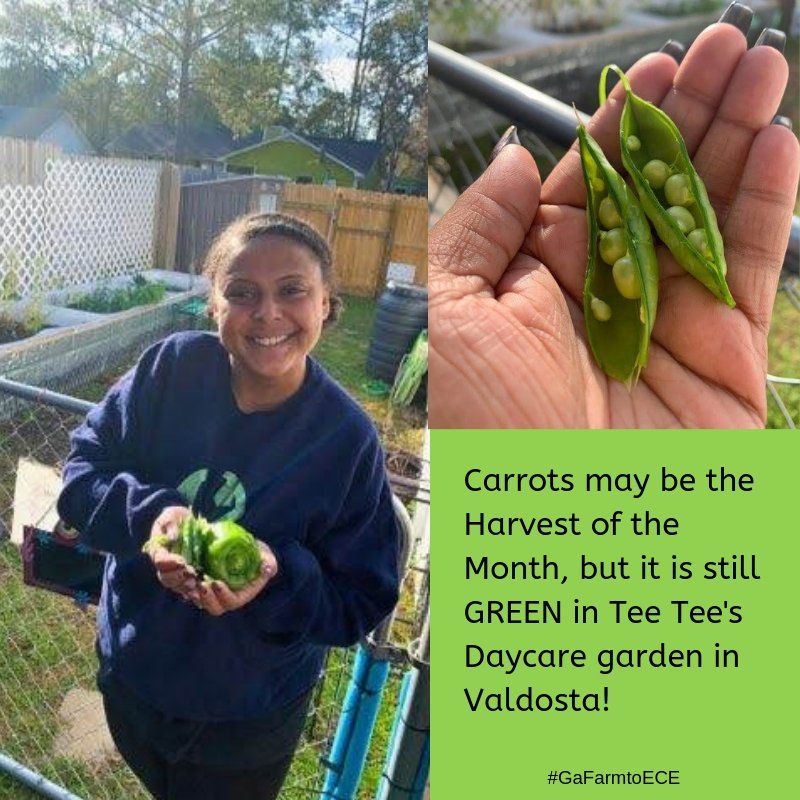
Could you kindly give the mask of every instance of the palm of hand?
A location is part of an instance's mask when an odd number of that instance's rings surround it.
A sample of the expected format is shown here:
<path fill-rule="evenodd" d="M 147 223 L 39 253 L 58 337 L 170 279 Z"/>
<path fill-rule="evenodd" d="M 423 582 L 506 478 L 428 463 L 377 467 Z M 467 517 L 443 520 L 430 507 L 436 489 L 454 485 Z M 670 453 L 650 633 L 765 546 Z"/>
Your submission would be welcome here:
<path fill-rule="evenodd" d="M 431 424 L 446 427 L 750 427 L 762 425 L 765 412 L 766 335 L 797 179 L 797 143 L 785 131 L 767 127 L 783 91 L 786 64 L 776 51 L 759 47 L 743 55 L 744 38 L 731 26 L 715 25 L 694 44 L 675 82 L 683 91 L 667 94 L 677 66 L 663 55 L 645 58 L 629 73 L 635 92 L 661 105 L 677 121 L 712 198 L 725 239 L 729 282 L 738 307 L 731 311 L 678 266 L 664 246 L 657 247 L 660 271 L 659 306 L 647 367 L 633 391 L 604 375 L 594 363 L 586 342 L 581 298 L 587 248 L 584 192 L 577 151 L 570 150 L 541 189 L 534 161 L 519 147 L 507 147 L 475 188 L 476 194 L 450 214 L 454 227 L 431 231 Z M 618 88 L 589 128 L 607 154 L 618 154 L 616 134 L 621 106 Z M 733 78 L 723 81 L 715 98 L 704 65 L 713 53 L 718 63 L 727 52 Z M 696 106 L 702 96 L 707 120 Z"/>

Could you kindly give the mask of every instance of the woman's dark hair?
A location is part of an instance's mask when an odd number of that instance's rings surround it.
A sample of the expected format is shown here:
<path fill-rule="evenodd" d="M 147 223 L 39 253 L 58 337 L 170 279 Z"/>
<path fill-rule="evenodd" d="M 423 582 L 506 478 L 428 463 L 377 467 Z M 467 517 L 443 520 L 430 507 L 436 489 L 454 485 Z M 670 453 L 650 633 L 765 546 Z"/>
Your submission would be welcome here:
<path fill-rule="evenodd" d="M 319 262 L 322 279 L 330 295 L 330 311 L 324 322 L 326 326 L 336 321 L 340 315 L 344 303 L 336 292 L 331 250 L 325 238 L 309 224 L 299 218 L 277 213 L 253 213 L 235 219 L 219 234 L 210 247 L 203 266 L 203 273 L 208 279 L 213 289 L 218 274 L 227 267 L 251 241 L 270 236 L 277 236 L 291 240 L 306 247 Z"/>

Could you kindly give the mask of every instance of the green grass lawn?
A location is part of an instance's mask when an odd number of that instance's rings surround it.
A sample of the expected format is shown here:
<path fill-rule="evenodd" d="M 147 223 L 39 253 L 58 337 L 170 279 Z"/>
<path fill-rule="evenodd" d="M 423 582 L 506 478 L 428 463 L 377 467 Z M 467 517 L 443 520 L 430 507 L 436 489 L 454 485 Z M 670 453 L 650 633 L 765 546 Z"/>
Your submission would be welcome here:
<path fill-rule="evenodd" d="M 770 374 L 787 378 L 800 378 L 800 311 L 791 302 L 785 293 L 779 292 L 776 298 L 769 337 L 769 360 L 768 369 Z M 795 425 L 800 427 L 800 386 L 780 385 L 776 389 L 793 420 Z M 787 424 L 782 412 L 772 397 L 768 396 L 768 407 L 767 428 L 786 428 Z"/>
<path fill-rule="evenodd" d="M 121 760 L 117 758 L 93 768 L 74 758 L 53 757 L 53 742 L 62 725 L 57 711 L 70 688 L 94 689 L 95 662 L 93 651 L 94 609 L 82 611 L 66 598 L 22 584 L 20 559 L 16 548 L 8 542 L 0 542 L 0 583 L 4 588 L 0 603 L 0 633 L 5 644 L 0 649 L 0 749 L 24 765 L 86 800 L 144 800 L 148 796 Z M 352 659 L 349 651 L 332 649 L 313 704 L 315 708 L 286 783 L 283 799 L 311 800 L 321 788 L 325 772 L 322 760 L 328 752 L 348 682 Z M 373 796 L 381 773 L 395 712 L 402 671 L 393 667 L 385 691 L 357 800 L 367 800 Z M 4 773 L 0 773 L 0 799 L 29 800 L 41 797 Z"/>
<path fill-rule="evenodd" d="M 94 615 L 92 610 L 82 611 L 72 602 L 58 595 L 24 586 L 21 579 L 20 559 L 16 547 L 7 542 L 0 542 L 0 637 L 4 643 L 0 650 L 0 748 L 17 761 L 61 785 L 66 785 L 85 800 L 124 797 L 133 800 L 147 796 L 138 790 L 138 783 L 120 760 L 116 759 L 94 769 L 75 759 L 53 756 L 53 743 L 60 726 L 58 710 L 66 693 L 73 688 L 93 689 L 95 665 L 93 648 L 94 632 Z M 0 797 L 22 800 L 41 796 L 27 790 L 7 776 L 0 774 Z"/>
<path fill-rule="evenodd" d="M 366 373 L 366 363 L 373 323 L 376 311 L 376 302 L 372 299 L 354 297 L 346 297 L 343 316 L 330 329 L 324 332 L 314 354 L 330 373 L 358 400 L 373 419 L 381 435 L 384 446 L 388 449 L 402 449 L 420 453 L 425 422 L 424 412 L 413 406 L 409 408 L 392 408 L 386 398 L 374 398 L 366 387 L 375 380 Z"/>

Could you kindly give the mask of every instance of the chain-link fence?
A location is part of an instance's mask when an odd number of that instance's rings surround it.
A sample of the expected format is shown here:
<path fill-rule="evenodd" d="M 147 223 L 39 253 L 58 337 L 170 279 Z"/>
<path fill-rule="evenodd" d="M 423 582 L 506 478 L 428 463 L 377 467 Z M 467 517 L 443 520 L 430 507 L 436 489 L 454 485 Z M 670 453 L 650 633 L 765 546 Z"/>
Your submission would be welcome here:
<path fill-rule="evenodd" d="M 500 72 L 432 42 L 429 48 L 429 212 L 431 224 L 435 223 L 458 197 L 487 167 L 493 147 L 510 124 L 516 124 L 521 142 L 535 156 L 543 182 L 575 139 L 575 111 L 567 105 Z M 772 353 L 799 352 L 798 327 L 800 323 L 800 283 L 797 276 L 800 257 L 800 219 L 795 217 L 788 251 L 779 287 L 770 345 L 771 352 L 770 369 L 774 369 Z M 768 427 L 797 427 L 800 423 L 800 378 L 792 367 L 792 374 L 770 374 L 767 379 Z M 800 363 L 793 354 L 787 361 L 792 364 Z M 551 66 L 551 71 L 556 74 L 561 67 Z"/>
<path fill-rule="evenodd" d="M 93 646 L 96 609 L 90 605 L 79 605 L 69 597 L 25 585 L 18 541 L 22 525 L 42 526 L 45 521 L 19 499 L 33 487 L 19 485 L 31 477 L 24 467 L 57 472 L 67 455 L 69 434 L 83 416 L 46 397 L 20 397 L 19 387 L 0 388 L 0 565 L 0 721 L 0 752 L 22 767 L 85 800 L 143 800 L 148 796 L 114 749 L 104 721 L 101 701 L 94 684 L 96 664 Z M 372 798 L 381 776 L 392 733 L 392 722 L 404 682 L 427 610 L 428 584 L 427 555 L 422 559 L 411 553 L 404 591 L 391 626 L 379 644 L 381 657 L 392 664 L 358 796 Z M 324 789 L 331 746 L 342 711 L 356 650 L 332 649 L 311 706 L 303 738 L 281 798 L 325 797 Z M 0 797 L 29 800 L 40 796 L 0 769 Z M 75 395 L 94 400 L 102 394 L 106 385 L 131 365 L 125 362 L 109 372 L 103 380 L 71 389 Z M 46 494 L 46 478 L 33 489 Z"/>

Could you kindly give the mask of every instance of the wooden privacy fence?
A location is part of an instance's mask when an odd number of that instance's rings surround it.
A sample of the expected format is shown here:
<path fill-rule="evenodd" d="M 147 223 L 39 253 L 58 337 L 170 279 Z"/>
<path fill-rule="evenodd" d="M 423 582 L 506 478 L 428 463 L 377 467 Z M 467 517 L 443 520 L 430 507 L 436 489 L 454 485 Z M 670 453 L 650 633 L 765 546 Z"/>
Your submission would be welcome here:
<path fill-rule="evenodd" d="M 231 221 L 237 217 L 254 210 L 276 210 L 279 184 L 275 181 L 246 176 L 181 185 L 180 190 L 180 209 L 177 227 L 177 239 L 175 265 L 177 269 L 188 272 L 200 270 L 207 251 L 213 239 Z"/>
<path fill-rule="evenodd" d="M 332 248 L 338 288 L 342 293 L 364 296 L 376 296 L 384 287 L 388 267 L 392 262 L 412 265 L 415 284 L 427 284 L 427 201 L 423 198 L 313 185 L 286 183 L 272 179 L 247 176 L 182 186 L 177 241 L 176 267 L 184 271 L 199 270 L 211 240 L 234 218 L 250 211 L 280 211 L 305 219 L 326 237 Z"/>
<path fill-rule="evenodd" d="M 346 294 L 376 296 L 384 287 L 389 263 L 410 264 L 414 269 L 413 281 L 420 285 L 427 285 L 427 202 L 425 198 L 302 184 L 285 184 L 280 197 L 280 210 L 308 221 L 327 237 L 332 248 L 339 290 Z"/>
<path fill-rule="evenodd" d="M 31 141 L 13 138 L 0 137 L 0 186 L 7 185 L 33 186 L 44 183 L 47 160 L 61 156 L 62 152 L 61 148 L 54 144 Z"/>

